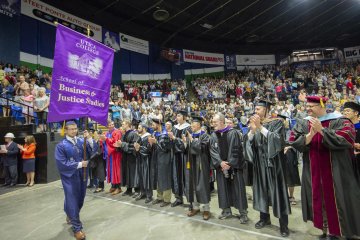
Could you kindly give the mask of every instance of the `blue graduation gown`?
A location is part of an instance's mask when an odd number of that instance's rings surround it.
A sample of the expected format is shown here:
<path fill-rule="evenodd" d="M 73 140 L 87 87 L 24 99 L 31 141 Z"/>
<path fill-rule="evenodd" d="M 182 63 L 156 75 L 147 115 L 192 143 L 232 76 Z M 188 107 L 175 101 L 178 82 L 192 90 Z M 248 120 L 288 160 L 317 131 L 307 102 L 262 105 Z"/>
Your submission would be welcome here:
<path fill-rule="evenodd" d="M 77 138 L 77 144 L 75 145 L 71 142 L 65 138 L 61 142 L 57 144 L 55 151 L 55 156 L 56 162 L 60 175 L 64 191 L 65 197 L 64 206 L 64 210 L 68 217 L 70 218 L 74 233 L 82 230 L 82 224 L 80 221 L 79 214 L 81 209 L 83 205 L 86 192 L 86 187 L 87 179 L 85 182 L 83 178 L 84 176 L 82 168 L 77 169 L 78 165 L 83 159 L 83 146 L 84 140 L 80 138 Z M 89 153 L 89 145 L 86 152 Z M 90 157 L 89 154 L 87 154 L 87 157 Z"/>

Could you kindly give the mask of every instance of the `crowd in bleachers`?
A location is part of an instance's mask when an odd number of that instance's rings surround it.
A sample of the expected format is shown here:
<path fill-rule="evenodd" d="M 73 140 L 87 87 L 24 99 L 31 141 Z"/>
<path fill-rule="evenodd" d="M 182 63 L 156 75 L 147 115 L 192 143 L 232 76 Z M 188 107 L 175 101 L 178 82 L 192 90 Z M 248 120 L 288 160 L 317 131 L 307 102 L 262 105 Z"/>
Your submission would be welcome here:
<path fill-rule="evenodd" d="M 189 112 L 197 112 L 207 119 L 216 111 L 221 111 L 236 122 L 246 124 L 248 117 L 255 111 L 253 102 L 262 96 L 267 96 L 277 103 L 271 110 L 274 115 L 280 114 L 292 118 L 305 116 L 305 109 L 299 102 L 299 96 L 305 91 L 309 94 L 315 94 L 324 96 L 330 99 L 327 103 L 328 111 L 340 111 L 343 104 L 348 101 L 360 102 L 359 77 L 360 68 L 357 62 L 339 65 L 325 65 L 321 67 L 264 67 L 260 69 L 246 69 L 221 77 L 199 77 L 192 80 L 188 88 L 185 80 L 131 81 L 119 86 L 112 86 L 111 93 L 109 115 L 118 126 L 122 119 L 128 118 L 134 121 L 147 123 L 151 117 L 156 116 L 164 121 L 174 120 L 175 112 L 180 109 L 184 109 Z M 0 87 L 2 111 L 4 116 L 11 114 L 24 123 L 34 122 L 39 126 L 38 131 L 47 131 L 46 117 L 51 89 L 51 74 L 45 73 L 40 69 L 32 70 L 28 67 L 0 63 Z M 52 124 L 51 128 L 59 128 L 60 124 Z M 194 93 L 193 97 L 188 96 L 190 91 Z"/>

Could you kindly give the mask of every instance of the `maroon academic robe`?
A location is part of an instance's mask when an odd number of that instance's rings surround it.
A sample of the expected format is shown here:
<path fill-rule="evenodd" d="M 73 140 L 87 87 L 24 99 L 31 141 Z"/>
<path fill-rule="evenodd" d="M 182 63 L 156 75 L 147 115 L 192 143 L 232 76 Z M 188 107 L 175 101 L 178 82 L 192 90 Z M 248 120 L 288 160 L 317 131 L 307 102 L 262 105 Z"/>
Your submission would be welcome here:
<path fill-rule="evenodd" d="M 310 161 L 311 191 L 311 204 L 303 202 L 304 205 L 312 206 L 312 220 L 316 228 L 323 229 L 323 212 L 325 210 L 328 222 L 329 233 L 332 235 L 349 237 L 360 234 L 360 221 L 359 217 L 360 207 L 360 188 L 355 178 L 352 166 L 352 155 L 355 136 L 355 130 L 353 125 L 348 119 L 340 118 L 334 114 L 328 114 L 322 118 L 323 134 L 317 133 L 313 138 L 309 145 L 305 146 L 306 136 L 310 129 L 310 122 L 301 120 L 294 128 L 290 137 L 290 141 L 294 147 L 308 155 L 303 158 L 308 157 Z"/>

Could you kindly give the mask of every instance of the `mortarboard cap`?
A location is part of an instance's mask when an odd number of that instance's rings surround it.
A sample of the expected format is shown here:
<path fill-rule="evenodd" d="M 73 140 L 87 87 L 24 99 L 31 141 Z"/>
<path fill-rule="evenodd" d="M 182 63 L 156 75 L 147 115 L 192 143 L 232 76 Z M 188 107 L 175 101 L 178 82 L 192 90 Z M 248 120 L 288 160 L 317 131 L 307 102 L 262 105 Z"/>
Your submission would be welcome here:
<path fill-rule="evenodd" d="M 289 117 L 279 114 L 277 114 L 277 117 L 281 118 L 285 120 L 288 118 L 289 118 Z"/>
<path fill-rule="evenodd" d="M 154 118 L 151 119 L 154 123 L 161 124 L 161 120 L 156 118 Z"/>
<path fill-rule="evenodd" d="M 179 110 L 178 113 L 179 114 L 183 115 L 185 117 L 189 116 L 188 115 L 187 111 L 183 110 Z"/>
<path fill-rule="evenodd" d="M 203 117 L 198 116 L 196 115 L 197 116 L 192 116 L 192 120 L 193 122 L 197 122 L 202 123 L 204 121 Z"/>
<path fill-rule="evenodd" d="M 274 104 L 273 103 L 273 102 L 269 100 L 265 99 L 259 99 L 255 104 L 255 106 L 258 106 L 269 107 Z"/>
<path fill-rule="evenodd" d="M 344 105 L 344 109 L 349 108 L 355 111 L 359 112 L 360 115 L 360 105 L 354 102 L 346 102 Z"/>
<path fill-rule="evenodd" d="M 72 125 L 77 125 L 75 121 L 67 121 L 65 125 L 67 126 Z"/>

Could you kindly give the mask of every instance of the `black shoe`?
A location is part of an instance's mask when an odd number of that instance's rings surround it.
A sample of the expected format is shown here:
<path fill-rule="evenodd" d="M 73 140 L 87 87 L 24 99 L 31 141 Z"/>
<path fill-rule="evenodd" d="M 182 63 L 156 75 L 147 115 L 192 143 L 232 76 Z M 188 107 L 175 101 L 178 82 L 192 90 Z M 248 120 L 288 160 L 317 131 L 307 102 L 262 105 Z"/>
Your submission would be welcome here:
<path fill-rule="evenodd" d="M 99 193 L 104 191 L 104 188 L 98 188 L 94 190 L 93 193 Z"/>
<path fill-rule="evenodd" d="M 268 225 L 271 225 L 271 221 L 269 220 L 262 220 L 258 221 L 255 225 L 255 228 L 258 229 L 260 229 Z"/>
<path fill-rule="evenodd" d="M 232 217 L 232 214 L 228 212 L 229 213 L 226 213 L 222 212 L 221 215 L 220 214 L 218 218 L 221 220 L 227 219 Z"/>
<path fill-rule="evenodd" d="M 137 198 L 138 194 L 139 195 L 141 194 L 137 192 L 135 192 L 130 196 L 133 198 Z"/>
<path fill-rule="evenodd" d="M 145 198 L 146 197 L 145 194 L 141 194 L 141 193 L 137 195 L 135 199 L 137 201 L 138 201 Z"/>
<path fill-rule="evenodd" d="M 152 198 L 146 198 L 145 203 L 146 204 L 150 203 L 151 201 L 152 203 Z"/>
<path fill-rule="evenodd" d="M 246 224 L 248 221 L 248 216 L 246 214 L 242 214 L 241 216 L 240 214 L 240 224 Z"/>
<path fill-rule="evenodd" d="M 87 188 L 89 189 L 94 188 L 94 185 L 88 185 Z"/>
<path fill-rule="evenodd" d="M 327 235 L 328 234 L 324 233 L 317 238 L 320 240 L 326 240 L 327 236 Z"/>
<path fill-rule="evenodd" d="M 124 196 L 131 196 L 132 195 L 132 191 L 127 190 L 121 195 Z"/>
<path fill-rule="evenodd" d="M 181 200 L 177 199 L 176 198 L 175 203 L 174 201 L 171 205 L 171 207 L 174 207 L 182 205 L 183 203 Z"/>
<path fill-rule="evenodd" d="M 162 202 L 160 205 L 160 207 L 165 207 L 171 204 L 169 203 L 171 202 Z"/>
<path fill-rule="evenodd" d="M 14 183 L 12 183 L 8 186 L 11 187 L 15 187 L 17 185 Z"/>
<path fill-rule="evenodd" d="M 337 240 L 340 239 L 336 236 L 332 235 L 327 235 L 326 240 Z"/>
<path fill-rule="evenodd" d="M 157 199 L 153 201 L 152 204 L 154 205 L 164 202 L 161 200 Z"/>
<path fill-rule="evenodd" d="M 280 229 L 280 233 L 282 237 L 288 237 L 290 233 L 289 234 L 289 230 L 287 226 L 281 226 Z"/>
<path fill-rule="evenodd" d="M 10 184 L 10 183 L 6 183 L 1 186 L 4 187 L 11 185 Z"/>

